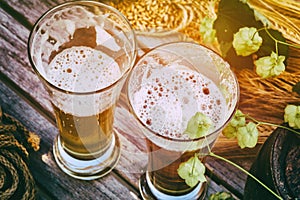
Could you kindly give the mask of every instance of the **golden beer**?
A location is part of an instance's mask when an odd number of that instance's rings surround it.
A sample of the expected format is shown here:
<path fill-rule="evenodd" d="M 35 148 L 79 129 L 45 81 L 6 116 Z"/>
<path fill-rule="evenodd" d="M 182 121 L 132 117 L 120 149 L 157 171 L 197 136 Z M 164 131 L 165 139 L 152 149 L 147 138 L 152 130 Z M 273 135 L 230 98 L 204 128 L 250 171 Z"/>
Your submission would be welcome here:
<path fill-rule="evenodd" d="M 102 89 L 116 81 L 121 75 L 120 67 L 116 61 L 103 51 L 92 48 L 96 43 L 96 32 L 97 26 L 75 30 L 73 38 L 69 42 L 64 44 L 56 51 L 51 53 L 51 61 L 46 74 L 50 82 L 57 87 L 72 92 L 76 94 L 51 93 L 56 99 L 52 102 L 56 118 L 57 123 L 60 133 L 60 138 L 61 144 L 65 151 L 73 157 L 82 160 L 89 160 L 97 158 L 103 155 L 111 145 L 113 132 L 114 109 L 116 101 L 116 97 L 112 97 L 112 91 L 108 91 L 100 94 L 93 94 L 77 95 L 78 92 L 95 91 Z M 80 46 L 86 44 L 90 46 Z"/>
<path fill-rule="evenodd" d="M 126 18 L 114 8 L 99 2 L 89 1 L 75 1 L 59 5 L 49 10 L 37 21 L 32 30 L 29 39 L 29 57 L 35 71 L 43 82 L 49 94 L 55 115 L 59 132 L 54 142 L 53 149 L 54 158 L 61 169 L 72 177 L 85 180 L 89 180 L 101 177 L 110 172 L 116 164 L 120 156 L 120 144 L 117 133 L 113 127 L 115 107 L 125 80 L 133 65 L 136 57 L 136 44 L 135 35 Z"/>
<path fill-rule="evenodd" d="M 69 154 L 78 159 L 83 160 L 94 159 L 104 154 L 107 150 L 111 144 L 111 141 L 113 132 L 114 106 L 111 107 L 99 114 L 90 116 L 81 117 L 66 113 L 53 105 L 60 134 L 63 147 Z"/>

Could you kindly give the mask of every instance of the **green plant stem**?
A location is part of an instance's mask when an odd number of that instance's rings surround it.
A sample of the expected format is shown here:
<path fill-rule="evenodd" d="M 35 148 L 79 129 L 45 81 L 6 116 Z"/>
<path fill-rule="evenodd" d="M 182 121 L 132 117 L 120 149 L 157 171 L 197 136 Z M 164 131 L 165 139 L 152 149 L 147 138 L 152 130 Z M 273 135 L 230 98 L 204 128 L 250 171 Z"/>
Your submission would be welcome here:
<path fill-rule="evenodd" d="M 209 156 L 211 156 L 224 161 L 228 163 L 237 168 L 252 178 L 262 186 L 270 192 L 277 198 L 282 200 L 282 197 L 281 197 L 273 191 L 258 179 L 253 175 L 249 172 L 240 166 L 229 160 L 225 158 L 215 154 L 212 151 L 211 153 L 210 151 Z"/>
<path fill-rule="evenodd" d="M 278 42 L 279 41 L 275 40 L 275 45 L 276 53 L 278 56 L 279 51 L 278 53 Z"/>
<path fill-rule="evenodd" d="M 255 32 L 252 37 L 251 39 L 252 41 L 256 33 L 260 33 L 258 32 L 266 29 L 265 28 L 264 26 L 263 28 L 261 28 L 256 31 Z"/>
<path fill-rule="evenodd" d="M 278 40 L 275 38 L 273 36 L 268 30 L 265 26 L 264 28 L 266 32 L 275 42 L 285 45 L 297 48 L 300 48 L 300 46 L 298 45 L 296 45 L 285 42 Z M 261 30 L 260 28 L 258 31 Z"/>
<path fill-rule="evenodd" d="M 251 38 L 251 40 L 253 40 L 255 36 L 255 34 L 260 32 L 261 31 L 265 29 L 265 27 L 261 28 L 255 31 Z"/>
<path fill-rule="evenodd" d="M 276 42 L 276 51 L 279 51 L 277 50 L 278 46 L 278 43 L 289 46 L 297 48 L 300 48 L 300 45 L 291 44 L 289 43 L 278 40 L 269 32 L 267 27 L 264 27 L 259 29 L 254 33 L 253 38 L 255 34 L 255 33 L 259 32 L 263 30 L 265 30 L 267 34 L 268 34 L 270 38 Z M 278 52 L 277 53 L 278 55 Z"/>
<path fill-rule="evenodd" d="M 194 173 L 195 165 L 196 159 L 195 158 L 197 155 L 195 152 L 194 156 L 193 165 L 191 174 L 193 177 Z"/>
<path fill-rule="evenodd" d="M 300 135 L 300 132 L 297 131 L 291 128 L 284 126 L 270 123 L 266 122 L 259 121 L 252 117 L 248 115 L 246 115 L 246 117 L 257 123 L 259 125 L 265 125 L 272 126 L 285 129 L 289 131 L 297 134 Z"/>

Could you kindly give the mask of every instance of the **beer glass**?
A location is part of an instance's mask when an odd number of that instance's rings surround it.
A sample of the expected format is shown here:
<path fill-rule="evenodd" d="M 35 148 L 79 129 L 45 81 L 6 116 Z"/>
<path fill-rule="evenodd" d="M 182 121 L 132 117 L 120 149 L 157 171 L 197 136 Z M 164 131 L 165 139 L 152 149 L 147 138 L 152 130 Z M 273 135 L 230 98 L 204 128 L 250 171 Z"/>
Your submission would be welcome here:
<path fill-rule="evenodd" d="M 76 1 L 59 5 L 46 12 L 35 24 L 30 34 L 28 45 L 29 57 L 34 70 L 44 84 L 49 93 L 58 126 L 59 132 L 53 146 L 54 157 L 59 167 L 68 174 L 78 179 L 89 180 L 101 177 L 110 172 L 116 164 L 120 155 L 120 143 L 117 134 L 113 127 L 115 107 L 125 80 L 135 61 L 136 55 L 136 42 L 135 35 L 127 19 L 115 9 L 102 3 L 91 1 Z"/>
<path fill-rule="evenodd" d="M 189 187 L 185 182 L 178 174 L 177 170 L 180 164 L 187 161 L 196 154 L 202 159 L 209 152 L 219 134 L 235 112 L 239 97 L 239 88 L 237 80 L 228 63 L 223 60 L 218 54 L 196 43 L 184 42 L 176 42 L 162 45 L 154 49 L 143 55 L 131 72 L 128 82 L 128 97 L 131 109 L 133 114 L 139 122 L 146 141 L 148 152 L 148 163 L 146 173 L 141 176 L 140 181 L 140 192 L 144 199 L 200 199 L 205 196 L 205 192 L 206 184 L 199 183 L 193 188 Z M 201 112 L 211 119 L 213 123 L 209 133 L 202 137 L 196 138 L 191 138 L 184 132 L 190 119 L 194 116 L 196 112 Z"/>

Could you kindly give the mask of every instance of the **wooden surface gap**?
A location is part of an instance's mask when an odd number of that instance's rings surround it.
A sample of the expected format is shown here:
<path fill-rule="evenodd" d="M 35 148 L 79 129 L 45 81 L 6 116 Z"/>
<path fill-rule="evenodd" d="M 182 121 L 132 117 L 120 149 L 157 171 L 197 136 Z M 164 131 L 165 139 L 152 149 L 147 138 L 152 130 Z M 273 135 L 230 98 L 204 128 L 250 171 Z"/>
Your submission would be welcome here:
<path fill-rule="evenodd" d="M 113 169 L 112 174 L 119 182 L 127 187 L 133 194 L 132 193 L 133 197 L 139 198 L 137 199 L 142 199 L 141 194 L 140 196 L 139 188 L 137 188 L 132 184 L 125 179 L 124 178 L 121 174 L 120 175 L 116 169 Z"/>
<path fill-rule="evenodd" d="M 207 176 L 216 183 L 223 186 L 226 190 L 231 191 L 229 192 L 233 194 L 233 195 L 239 199 L 243 199 L 243 195 L 239 189 L 237 189 L 229 184 L 228 184 L 227 180 L 224 180 L 224 177 L 220 177 L 214 173 L 215 169 L 209 168 L 211 167 L 206 167 L 206 174 L 205 172 L 206 176 Z"/>
<path fill-rule="evenodd" d="M 29 21 L 25 19 L 23 15 L 7 4 L 5 1 L 1 0 L 0 0 L 1 8 L 11 15 L 12 16 L 13 16 L 15 20 L 16 20 L 25 27 L 29 30 L 31 30 L 33 26 Z"/>
<path fill-rule="evenodd" d="M 9 88 L 13 91 L 25 101 L 38 112 L 43 116 L 51 123 L 56 125 L 56 123 L 54 115 L 48 111 L 42 106 L 32 97 L 25 91 L 16 84 L 0 71 L 0 80 Z"/>

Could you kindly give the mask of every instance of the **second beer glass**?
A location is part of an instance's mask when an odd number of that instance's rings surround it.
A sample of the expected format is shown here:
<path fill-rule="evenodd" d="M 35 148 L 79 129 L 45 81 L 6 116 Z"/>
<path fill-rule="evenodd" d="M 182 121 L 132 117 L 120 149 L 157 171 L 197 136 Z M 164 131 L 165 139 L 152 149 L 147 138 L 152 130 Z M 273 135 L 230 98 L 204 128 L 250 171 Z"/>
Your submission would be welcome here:
<path fill-rule="evenodd" d="M 133 69 L 130 76 L 128 84 L 128 97 L 133 112 L 140 124 L 146 139 L 148 151 L 148 163 L 146 173 L 140 178 L 140 191 L 144 199 L 165 199 L 169 200 L 190 199 L 199 199 L 205 195 L 205 184 L 200 183 L 193 188 L 189 187 L 179 175 L 177 170 L 181 163 L 185 162 L 196 154 L 206 155 L 221 131 L 234 114 L 237 104 L 239 96 L 239 90 L 238 83 L 229 65 L 218 55 L 212 51 L 195 43 L 181 42 L 162 45 L 145 54 L 139 61 Z M 201 112 L 211 119 L 213 123 L 212 127 L 205 137 L 191 138 L 184 132 L 187 127 L 188 122 L 197 112 Z"/>
<path fill-rule="evenodd" d="M 136 42 L 134 33 L 130 25 L 123 15 L 113 8 L 95 1 L 77 1 L 63 4 L 51 9 L 40 18 L 35 25 L 30 35 L 28 48 L 30 60 L 35 71 L 43 82 L 50 95 L 50 100 L 53 106 L 59 131 L 58 135 L 55 141 L 53 150 L 55 159 L 62 170 L 75 178 L 87 180 L 98 178 L 110 172 L 117 162 L 120 155 L 120 145 L 118 137 L 113 127 L 115 106 L 118 99 L 124 82 L 134 63 L 136 56 Z"/>

